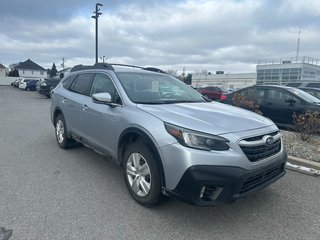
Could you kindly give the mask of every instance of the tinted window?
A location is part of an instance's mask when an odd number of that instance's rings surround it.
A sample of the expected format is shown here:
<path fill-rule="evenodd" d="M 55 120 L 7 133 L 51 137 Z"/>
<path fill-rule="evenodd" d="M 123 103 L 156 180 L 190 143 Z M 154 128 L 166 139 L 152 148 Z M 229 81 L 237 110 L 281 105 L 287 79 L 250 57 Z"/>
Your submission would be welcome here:
<path fill-rule="evenodd" d="M 121 100 L 117 91 L 110 77 L 104 74 L 96 74 L 93 80 L 91 88 L 90 95 L 91 96 L 96 93 L 107 92 L 111 95 L 112 99 L 113 102 L 121 104 Z"/>
<path fill-rule="evenodd" d="M 309 83 L 305 86 L 310 87 L 320 88 L 320 83 Z"/>
<path fill-rule="evenodd" d="M 90 88 L 92 80 L 93 74 L 92 74 L 86 73 L 88 74 L 82 74 L 78 75 L 78 76 L 72 84 L 70 88 L 70 90 L 80 94 L 87 95 L 89 96 Z"/>
<path fill-rule="evenodd" d="M 302 84 L 300 83 L 289 83 L 287 84 L 285 85 L 287 86 L 294 87 L 298 87 Z"/>
<path fill-rule="evenodd" d="M 262 103 L 264 98 L 264 94 L 265 90 L 263 89 L 254 89 L 253 94 L 254 100 L 256 104 L 260 104 Z"/>
<path fill-rule="evenodd" d="M 288 88 L 288 91 L 292 92 L 294 95 L 298 96 L 308 102 L 314 103 L 315 102 L 320 102 L 318 101 L 320 100 L 315 97 L 311 95 L 300 89 L 294 88 Z"/>
<path fill-rule="evenodd" d="M 75 79 L 76 75 L 72 75 L 74 76 L 71 76 L 65 79 L 62 84 L 64 88 L 69 89 L 70 86 L 74 79 Z"/>
<path fill-rule="evenodd" d="M 296 103 L 301 103 L 301 101 L 296 97 L 291 94 L 284 91 L 283 91 L 276 89 L 269 89 L 268 92 L 268 98 L 267 98 L 269 102 L 275 102 L 281 104 L 289 104 L 293 101 Z"/>

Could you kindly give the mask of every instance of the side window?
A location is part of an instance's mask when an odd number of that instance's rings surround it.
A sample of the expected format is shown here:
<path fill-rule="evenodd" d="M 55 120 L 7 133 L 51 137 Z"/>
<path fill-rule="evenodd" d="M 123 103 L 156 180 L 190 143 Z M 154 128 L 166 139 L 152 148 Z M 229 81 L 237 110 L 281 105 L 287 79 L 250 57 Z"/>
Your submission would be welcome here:
<path fill-rule="evenodd" d="M 111 95 L 112 99 L 113 102 L 121 104 L 120 103 L 121 101 L 119 96 L 113 83 L 110 77 L 104 74 L 96 74 L 93 80 L 90 92 L 90 96 L 91 96 L 96 93 L 107 92 Z"/>
<path fill-rule="evenodd" d="M 74 76 L 71 76 L 65 79 L 62 84 L 65 89 L 69 89 L 69 88 L 76 76 L 77 75 L 72 75 Z"/>
<path fill-rule="evenodd" d="M 275 89 L 271 89 L 273 90 L 268 90 L 269 94 L 268 95 L 268 101 L 281 104 L 282 105 L 291 105 L 294 103 L 300 104 L 300 100 L 292 95 L 286 92 L 277 90 Z"/>
<path fill-rule="evenodd" d="M 238 94 L 244 97 L 248 98 L 249 96 L 249 90 L 247 89 L 246 89 L 239 91 Z"/>
<path fill-rule="evenodd" d="M 253 93 L 255 103 L 257 104 L 261 104 L 263 102 L 264 96 L 264 91 L 265 93 L 264 89 L 255 89 Z"/>
<path fill-rule="evenodd" d="M 77 93 L 89 96 L 90 88 L 92 80 L 93 74 L 88 73 L 86 74 L 82 74 L 78 75 L 78 76 L 72 83 L 70 87 L 70 90 Z"/>
<path fill-rule="evenodd" d="M 320 83 L 309 83 L 305 86 L 307 87 L 311 87 L 320 88 Z"/>

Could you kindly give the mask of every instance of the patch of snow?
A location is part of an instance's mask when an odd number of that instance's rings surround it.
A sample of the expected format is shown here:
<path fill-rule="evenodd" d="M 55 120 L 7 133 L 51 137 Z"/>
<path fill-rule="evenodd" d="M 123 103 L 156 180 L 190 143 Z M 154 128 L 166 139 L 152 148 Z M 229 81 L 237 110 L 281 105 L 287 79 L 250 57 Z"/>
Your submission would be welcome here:
<path fill-rule="evenodd" d="M 318 170 L 311 168 L 306 167 L 292 164 L 287 162 L 286 164 L 286 168 L 290 170 L 291 170 L 303 173 L 310 175 L 316 176 L 320 176 L 320 170 Z"/>

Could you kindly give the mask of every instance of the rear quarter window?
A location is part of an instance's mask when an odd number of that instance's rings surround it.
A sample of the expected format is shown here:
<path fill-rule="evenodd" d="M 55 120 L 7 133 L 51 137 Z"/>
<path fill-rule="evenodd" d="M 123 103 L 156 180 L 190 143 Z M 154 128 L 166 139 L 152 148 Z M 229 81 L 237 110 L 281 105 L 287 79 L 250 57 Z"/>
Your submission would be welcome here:
<path fill-rule="evenodd" d="M 77 75 L 72 75 L 74 76 L 71 76 L 67 78 L 63 81 L 62 85 L 65 89 L 69 89 L 69 88 L 71 85 L 74 79 L 75 79 Z"/>
<path fill-rule="evenodd" d="M 86 74 L 79 74 L 75 80 L 72 83 L 69 89 L 70 90 L 72 91 L 80 94 L 89 96 L 92 80 L 94 74 L 88 73 L 84 73 Z"/>

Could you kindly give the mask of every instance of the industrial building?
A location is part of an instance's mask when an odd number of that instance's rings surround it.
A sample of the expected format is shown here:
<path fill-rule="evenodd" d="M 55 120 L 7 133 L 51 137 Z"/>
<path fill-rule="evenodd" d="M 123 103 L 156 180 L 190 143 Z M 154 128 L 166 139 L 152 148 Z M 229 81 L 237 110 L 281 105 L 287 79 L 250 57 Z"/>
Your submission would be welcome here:
<path fill-rule="evenodd" d="M 209 86 L 214 86 L 223 87 L 227 89 L 235 89 L 242 88 L 248 86 L 254 85 L 256 81 L 256 73 L 225 73 L 222 71 L 217 71 L 215 75 L 210 73 L 204 74 L 200 73 L 192 75 L 192 84 L 190 84 L 194 87 Z"/>
<path fill-rule="evenodd" d="M 300 82 L 320 82 L 320 60 L 313 58 L 304 56 L 304 57 L 295 58 L 297 57 L 274 59 L 270 59 L 258 60 L 258 63 L 256 67 L 257 77 L 256 81 L 258 85 L 285 85 L 289 83 Z"/>

